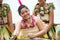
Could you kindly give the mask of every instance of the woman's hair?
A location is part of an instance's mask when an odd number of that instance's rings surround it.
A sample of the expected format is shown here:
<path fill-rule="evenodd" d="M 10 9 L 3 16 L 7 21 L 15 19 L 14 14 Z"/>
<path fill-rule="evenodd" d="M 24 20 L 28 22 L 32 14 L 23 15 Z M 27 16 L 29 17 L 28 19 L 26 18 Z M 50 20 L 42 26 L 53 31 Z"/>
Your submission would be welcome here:
<path fill-rule="evenodd" d="M 39 3 L 35 4 L 38 5 L 39 5 Z"/>
<path fill-rule="evenodd" d="M 47 0 L 45 0 L 45 1 L 46 1 Z"/>
<path fill-rule="evenodd" d="M 29 10 L 27 6 L 23 5 L 22 5 L 18 7 L 18 12 L 20 16 L 21 10 L 23 8 L 25 8 Z"/>
<path fill-rule="evenodd" d="M 47 0 L 43 0 L 45 1 Z"/>

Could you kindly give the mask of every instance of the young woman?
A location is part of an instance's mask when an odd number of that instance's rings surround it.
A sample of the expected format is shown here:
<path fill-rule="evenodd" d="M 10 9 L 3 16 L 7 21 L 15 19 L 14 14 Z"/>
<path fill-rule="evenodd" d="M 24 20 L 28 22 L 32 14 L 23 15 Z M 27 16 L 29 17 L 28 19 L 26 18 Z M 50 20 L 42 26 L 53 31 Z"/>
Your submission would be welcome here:
<path fill-rule="evenodd" d="M 3 39 L 9 40 L 10 37 L 9 32 L 12 33 L 13 31 L 12 18 L 11 9 L 10 11 L 10 6 L 8 4 L 4 3 L 3 2 L 2 4 L 3 0 L 0 0 L 0 40 L 5 40 Z"/>
<path fill-rule="evenodd" d="M 40 17 L 40 19 L 44 22 L 45 26 L 46 26 L 50 27 L 48 29 L 49 31 L 47 33 L 48 37 L 52 40 L 54 39 L 55 40 L 54 36 L 55 38 L 55 28 L 53 27 L 54 19 L 54 7 L 53 3 L 46 3 L 46 0 L 38 0 L 39 3 L 36 4 L 33 15 Z"/>
<path fill-rule="evenodd" d="M 27 38 L 32 38 L 40 36 L 38 37 L 44 37 L 41 35 L 43 35 L 47 32 L 47 28 L 44 27 L 42 22 L 39 18 L 32 15 L 30 15 L 29 9 L 24 5 L 20 5 L 22 6 L 19 6 L 18 10 L 19 14 L 22 18 L 21 22 L 18 23 L 14 32 L 11 38 L 11 40 L 14 40 L 16 37 L 17 35 L 18 37 L 18 39 Z M 20 31 L 20 35 L 19 33 Z M 18 35 L 19 35 L 20 36 L 18 36 Z"/>

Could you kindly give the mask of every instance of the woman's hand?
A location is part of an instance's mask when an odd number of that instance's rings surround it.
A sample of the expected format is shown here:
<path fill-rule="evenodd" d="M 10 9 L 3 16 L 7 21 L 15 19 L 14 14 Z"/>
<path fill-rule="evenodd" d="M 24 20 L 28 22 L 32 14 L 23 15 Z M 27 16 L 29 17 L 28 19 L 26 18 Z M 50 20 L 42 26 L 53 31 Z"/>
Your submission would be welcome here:
<path fill-rule="evenodd" d="M 14 35 L 9 39 L 11 40 L 15 40 L 16 39 L 16 35 Z"/>
<path fill-rule="evenodd" d="M 10 40 L 15 40 L 15 38 L 11 37 Z"/>
<path fill-rule="evenodd" d="M 35 38 L 37 36 L 33 33 L 28 33 L 28 37 L 31 38 Z"/>

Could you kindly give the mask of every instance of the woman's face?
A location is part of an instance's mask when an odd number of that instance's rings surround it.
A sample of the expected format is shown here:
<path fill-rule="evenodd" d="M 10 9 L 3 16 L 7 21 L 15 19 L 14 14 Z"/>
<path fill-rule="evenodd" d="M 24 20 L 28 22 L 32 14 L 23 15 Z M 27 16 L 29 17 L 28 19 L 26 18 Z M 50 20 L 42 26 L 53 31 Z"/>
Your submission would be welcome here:
<path fill-rule="evenodd" d="M 31 17 L 30 16 L 29 10 L 24 7 L 24 8 L 21 9 L 21 13 L 20 14 L 23 19 L 27 19 Z"/>
<path fill-rule="evenodd" d="M 2 4 L 2 1 L 4 0 L 0 0 L 0 4 Z"/>
<path fill-rule="evenodd" d="M 44 2 L 46 0 L 38 0 L 38 1 L 40 4 Z"/>

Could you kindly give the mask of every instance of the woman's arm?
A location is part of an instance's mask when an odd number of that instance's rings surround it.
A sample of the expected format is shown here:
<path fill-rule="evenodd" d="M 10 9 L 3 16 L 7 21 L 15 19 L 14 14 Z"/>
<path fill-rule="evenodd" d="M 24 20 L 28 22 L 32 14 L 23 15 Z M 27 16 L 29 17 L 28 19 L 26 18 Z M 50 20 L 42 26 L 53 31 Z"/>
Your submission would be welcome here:
<path fill-rule="evenodd" d="M 39 17 L 35 18 L 37 19 L 36 22 L 36 24 L 39 29 L 39 30 L 43 30 L 44 28 L 43 22 Z"/>
<path fill-rule="evenodd" d="M 14 29 L 12 21 L 12 15 L 11 10 L 7 12 L 7 13 L 8 25 L 9 27 L 8 28 L 11 33 L 14 31 L 13 27 Z"/>
<path fill-rule="evenodd" d="M 19 35 L 21 26 L 21 23 L 20 22 L 16 24 L 14 32 L 12 35 L 12 36 L 10 40 L 15 40 L 15 38 Z"/>
<path fill-rule="evenodd" d="M 34 35 L 36 36 L 40 36 L 44 35 L 47 31 L 45 27 L 44 26 L 43 21 L 39 18 L 37 18 L 37 22 L 36 22 L 38 27 L 40 31 L 39 32 Z"/>
<path fill-rule="evenodd" d="M 17 35 L 16 36 L 20 33 L 21 23 L 19 21 L 16 25 L 13 35 Z"/>
<path fill-rule="evenodd" d="M 52 27 L 52 25 L 54 22 L 54 11 L 52 7 L 50 8 L 49 19 L 49 25 L 46 27 L 48 27 L 47 31 L 48 30 Z"/>

